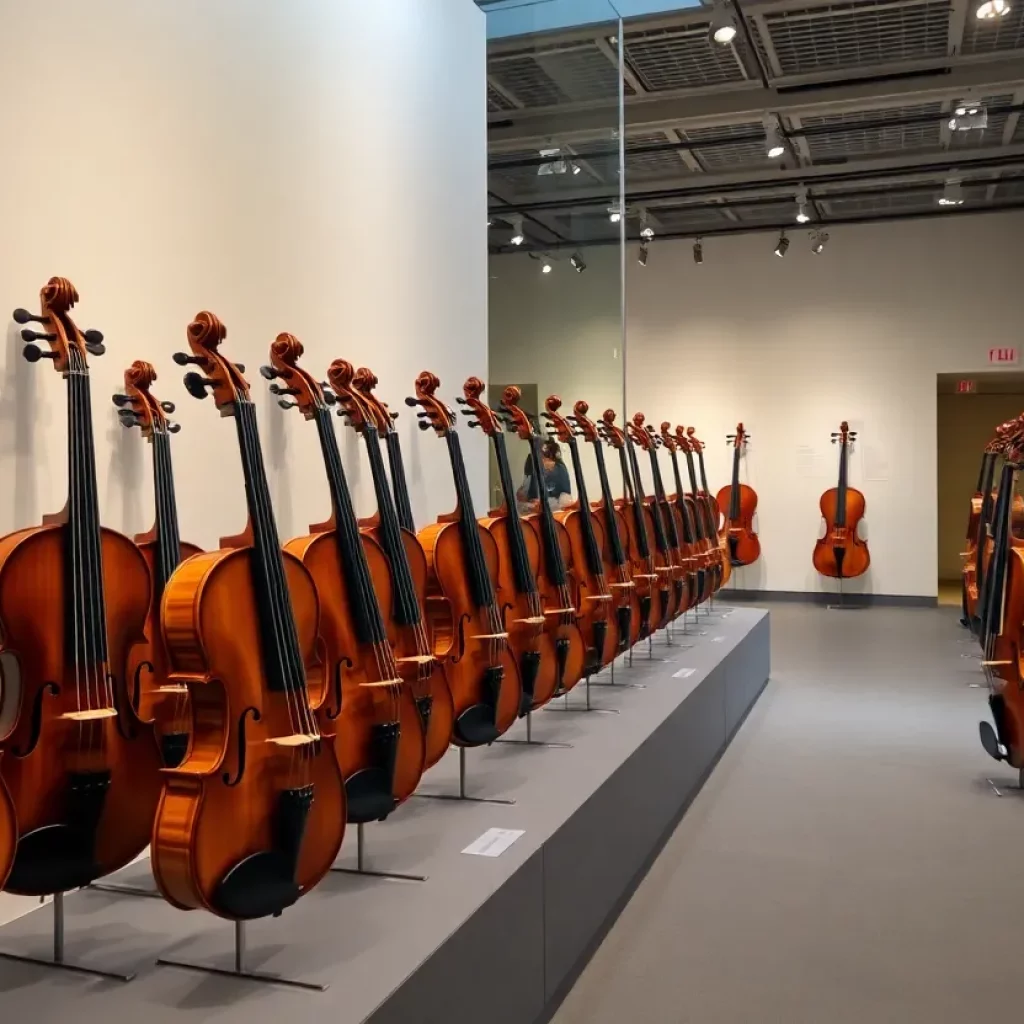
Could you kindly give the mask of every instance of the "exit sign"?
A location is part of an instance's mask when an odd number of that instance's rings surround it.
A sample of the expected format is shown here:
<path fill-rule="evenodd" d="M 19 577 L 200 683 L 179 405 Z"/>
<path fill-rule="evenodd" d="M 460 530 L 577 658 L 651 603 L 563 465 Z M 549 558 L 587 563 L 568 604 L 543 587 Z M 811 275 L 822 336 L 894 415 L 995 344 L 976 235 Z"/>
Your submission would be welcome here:
<path fill-rule="evenodd" d="M 992 365 L 1017 365 L 1019 361 L 1019 350 L 1015 347 L 996 347 L 988 349 L 988 362 Z"/>
<path fill-rule="evenodd" d="M 976 393 L 976 380 L 958 380 L 956 392 L 960 394 Z"/>

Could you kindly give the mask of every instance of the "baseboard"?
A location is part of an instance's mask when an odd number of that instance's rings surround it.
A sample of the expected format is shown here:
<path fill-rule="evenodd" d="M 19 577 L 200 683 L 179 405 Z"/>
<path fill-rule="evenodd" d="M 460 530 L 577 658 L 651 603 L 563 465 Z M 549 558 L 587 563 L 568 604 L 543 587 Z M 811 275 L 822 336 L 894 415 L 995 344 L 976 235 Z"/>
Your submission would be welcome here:
<path fill-rule="evenodd" d="M 757 602 L 777 601 L 813 604 L 823 606 L 840 604 L 840 600 L 837 592 L 809 592 L 735 589 L 727 588 L 719 592 L 722 601 Z M 937 607 L 938 601 L 936 596 L 910 595 L 895 595 L 864 593 L 849 591 L 844 596 L 844 600 L 851 605 L 863 605 L 877 607 Z"/>

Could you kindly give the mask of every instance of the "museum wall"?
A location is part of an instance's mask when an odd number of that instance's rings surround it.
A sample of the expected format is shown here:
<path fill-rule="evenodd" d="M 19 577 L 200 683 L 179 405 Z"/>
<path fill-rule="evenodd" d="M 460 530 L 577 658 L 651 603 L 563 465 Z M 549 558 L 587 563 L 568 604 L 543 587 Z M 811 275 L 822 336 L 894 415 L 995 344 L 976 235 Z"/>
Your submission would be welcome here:
<path fill-rule="evenodd" d="M 937 559 L 936 464 L 936 373 L 985 370 L 990 346 L 1020 346 L 1024 299 L 1018 278 L 1024 255 L 1024 216 L 1011 214 L 836 227 L 824 254 L 813 255 L 805 231 L 793 231 L 787 257 L 774 256 L 775 237 L 764 233 L 704 240 L 704 264 L 694 265 L 691 240 L 654 240 L 647 268 L 637 265 L 635 244 L 627 255 L 627 410 L 643 410 L 650 420 L 695 423 L 705 442 L 712 489 L 727 484 L 732 464 L 725 437 L 741 419 L 753 437 L 741 476 L 757 490 L 762 559 L 734 576 L 740 588 L 811 592 L 835 587 L 814 572 L 810 558 L 820 523 L 818 496 L 836 482 L 837 456 L 829 435 L 844 418 L 861 434 L 851 462 L 851 482 L 867 494 L 866 530 L 872 556 L 870 573 L 847 587 L 879 594 L 935 596 Z M 519 283 L 523 294 L 492 288 L 492 301 L 516 316 L 502 323 L 510 355 L 501 356 L 492 342 L 493 371 L 506 378 L 525 351 L 544 352 L 542 365 L 567 402 L 585 396 L 596 409 L 614 390 L 613 374 L 597 383 L 590 376 L 591 351 L 612 347 L 616 333 L 603 295 L 618 287 L 618 256 L 612 248 L 584 250 L 588 271 L 578 276 L 562 263 L 542 278 L 523 256 L 491 258 L 492 274 Z"/>
<path fill-rule="evenodd" d="M 224 351 L 245 365 L 256 402 L 281 534 L 296 535 L 329 512 L 325 476 L 313 426 L 276 406 L 258 372 L 278 331 L 294 332 L 306 346 L 304 365 L 321 376 L 337 356 L 373 367 L 380 379 L 379 394 L 397 408 L 417 520 L 423 523 L 455 505 L 445 444 L 432 435 L 421 435 L 403 401 L 423 368 L 438 372 L 446 396 L 470 373 L 486 376 L 486 253 L 485 17 L 470 0 L 380 0 L 372 4 L 316 0 L 242 0 L 154 2 L 53 0 L 45 5 L 7 4 L 4 14 L 5 58 L 0 65 L 0 134 L 7 148 L 0 174 L 0 218 L 7 239 L 0 253 L 0 308 L 37 307 L 38 290 L 52 274 L 69 277 L 81 292 L 80 323 L 106 332 L 107 354 L 92 361 L 94 413 L 103 522 L 130 533 L 148 528 L 153 518 L 148 451 L 138 434 L 120 428 L 109 399 L 133 359 L 149 359 L 160 374 L 153 392 L 178 404 L 174 451 L 182 536 L 209 547 L 244 523 L 244 496 L 233 428 L 185 393 L 171 354 L 184 346 L 186 324 L 202 308 L 216 312 L 229 329 Z M 13 323 L 8 326 L 0 376 L 1 472 L 0 531 L 28 525 L 63 506 L 66 490 L 65 391 L 49 363 L 27 364 Z M 368 467 L 354 434 L 339 423 L 343 455 L 362 512 L 374 510 Z M 481 501 L 486 487 L 486 445 L 472 436 L 466 443 L 470 472 Z"/>

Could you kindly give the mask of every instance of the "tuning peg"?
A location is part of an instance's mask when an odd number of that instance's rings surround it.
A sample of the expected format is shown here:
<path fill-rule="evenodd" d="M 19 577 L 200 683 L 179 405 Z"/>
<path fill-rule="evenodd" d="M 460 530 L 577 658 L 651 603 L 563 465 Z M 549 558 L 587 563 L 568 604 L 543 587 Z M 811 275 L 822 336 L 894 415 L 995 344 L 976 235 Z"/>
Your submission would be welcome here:
<path fill-rule="evenodd" d="M 161 401 L 160 406 L 163 412 L 170 414 L 174 412 L 176 407 L 174 403 L 170 401 Z"/>
<path fill-rule="evenodd" d="M 237 363 L 233 363 L 234 367 L 240 374 L 244 374 L 246 369 L 245 364 Z"/>
<path fill-rule="evenodd" d="M 167 424 L 167 428 L 168 432 L 174 434 L 178 433 L 181 429 L 181 425 L 176 422 L 170 422 L 170 420 Z"/>
<path fill-rule="evenodd" d="M 122 409 L 118 411 L 118 416 L 123 426 L 131 428 L 130 427 L 138 426 L 140 421 L 134 412 L 128 409 Z"/>
<path fill-rule="evenodd" d="M 474 419 L 467 421 L 467 425 L 471 428 L 479 427 L 481 424 L 479 420 Z"/>
<path fill-rule="evenodd" d="M 282 387 L 277 384 L 271 384 L 269 388 L 270 393 L 276 395 L 295 395 L 299 393 L 298 388 L 292 388 Z"/>
<path fill-rule="evenodd" d="M 184 352 L 175 352 L 172 357 L 175 363 L 181 366 L 192 364 L 200 364 L 201 360 L 197 357 Z"/>
<path fill-rule="evenodd" d="M 28 345 L 23 351 L 24 358 L 33 364 L 42 358 L 53 359 L 57 359 L 57 353 L 52 350 L 44 350 L 34 345 Z"/>
<path fill-rule="evenodd" d="M 475 411 L 473 409 L 465 408 L 464 409 L 456 410 L 463 415 L 470 416 L 474 415 Z"/>
<path fill-rule="evenodd" d="M 430 429 L 431 429 L 431 423 L 425 420 L 421 420 L 418 424 L 419 428 L 424 431 Z"/>
<path fill-rule="evenodd" d="M 87 329 L 83 335 L 87 351 L 94 356 L 102 356 L 106 350 L 103 343 L 104 337 L 102 333 L 95 329 Z"/>
<path fill-rule="evenodd" d="M 328 386 L 322 390 L 324 402 L 329 406 L 333 406 L 337 404 L 339 400 L 337 395 Z"/>
<path fill-rule="evenodd" d="M 269 365 L 262 365 L 259 370 L 261 376 L 268 380 L 272 380 L 282 375 L 275 368 Z"/>
<path fill-rule="evenodd" d="M 31 322 L 42 323 L 46 322 L 45 318 L 36 315 L 23 308 L 13 310 L 12 317 L 16 323 L 23 324 Z"/>
<path fill-rule="evenodd" d="M 114 405 L 120 408 L 128 405 L 132 401 L 130 397 L 126 395 L 118 393 L 112 394 L 112 401 Z"/>
<path fill-rule="evenodd" d="M 203 399 L 207 396 L 206 388 L 214 386 L 216 382 L 202 376 L 198 373 L 193 371 L 185 375 L 183 379 L 186 389 L 194 398 Z"/>
<path fill-rule="evenodd" d="M 45 333 L 39 332 L 29 329 L 25 329 L 20 332 L 23 341 L 28 342 L 32 342 L 40 340 L 51 341 L 56 340 L 56 333 Z"/>
<path fill-rule="evenodd" d="M 466 398 L 459 396 L 461 397 L 456 397 L 456 402 L 461 405 L 465 405 L 469 403 Z"/>
<path fill-rule="evenodd" d="M 279 407 L 285 410 L 298 407 L 298 403 L 289 401 L 285 399 L 281 399 L 277 403 Z"/>
<path fill-rule="evenodd" d="M 546 411 L 543 411 L 540 415 L 545 419 L 550 421 L 552 417 L 551 416 L 550 412 Z"/>

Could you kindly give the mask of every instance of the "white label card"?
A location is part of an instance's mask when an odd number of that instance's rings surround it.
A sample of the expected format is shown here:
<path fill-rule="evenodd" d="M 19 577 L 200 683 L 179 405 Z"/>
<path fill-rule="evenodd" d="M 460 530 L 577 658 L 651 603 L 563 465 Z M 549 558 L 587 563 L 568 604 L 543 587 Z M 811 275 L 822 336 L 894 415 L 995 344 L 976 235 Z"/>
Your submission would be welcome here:
<path fill-rule="evenodd" d="M 461 851 L 464 854 L 489 857 L 498 857 L 526 832 L 523 830 L 519 830 L 496 828 L 491 828 Z"/>
<path fill-rule="evenodd" d="M 673 673 L 673 678 L 688 678 L 695 673 L 695 668 L 684 668 Z"/>
<path fill-rule="evenodd" d="M 712 637 L 710 642 L 715 642 L 719 643 L 724 642 L 725 637 L 721 636 Z"/>

